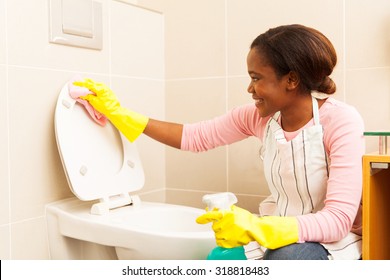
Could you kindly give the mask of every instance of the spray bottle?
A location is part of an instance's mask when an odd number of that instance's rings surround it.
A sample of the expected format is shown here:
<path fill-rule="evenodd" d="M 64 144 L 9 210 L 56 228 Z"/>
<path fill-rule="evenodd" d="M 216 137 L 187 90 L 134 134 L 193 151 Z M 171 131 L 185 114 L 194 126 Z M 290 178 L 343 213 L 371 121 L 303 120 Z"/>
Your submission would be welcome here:
<path fill-rule="evenodd" d="M 233 193 L 227 192 L 223 192 L 225 193 L 220 193 L 204 195 L 202 201 L 208 206 L 208 211 L 212 211 L 215 208 L 222 210 L 229 210 L 233 204 L 237 203 L 237 197 Z M 217 246 L 208 254 L 207 260 L 246 260 L 245 250 L 244 250 L 243 246 L 233 247 L 235 248 L 225 248 Z"/>

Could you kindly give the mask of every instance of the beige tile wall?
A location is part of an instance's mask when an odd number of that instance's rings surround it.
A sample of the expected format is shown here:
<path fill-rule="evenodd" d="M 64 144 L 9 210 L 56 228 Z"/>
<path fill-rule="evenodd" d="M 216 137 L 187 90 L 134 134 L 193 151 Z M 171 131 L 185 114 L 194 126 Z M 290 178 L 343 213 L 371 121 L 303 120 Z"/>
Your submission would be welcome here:
<path fill-rule="evenodd" d="M 10 209 L 9 166 L 9 160 L 8 145 L 9 141 L 8 130 L 8 113 L 7 82 L 7 69 L 6 65 L 7 61 L 7 55 L 6 40 L 0 39 L 0 259 L 10 259 Z M 5 0 L 0 0 L 0 38 L 5 38 L 6 34 L 5 5 Z"/>
<path fill-rule="evenodd" d="M 194 122 L 218 115 L 235 106 L 252 101 L 246 91 L 249 80 L 246 69 L 246 57 L 250 43 L 259 34 L 271 27 L 283 24 L 300 23 L 317 28 L 331 39 L 338 53 L 338 64 L 332 76 L 337 84 L 338 90 L 334 97 L 354 105 L 360 112 L 364 118 L 367 130 L 378 129 L 390 129 L 390 2 L 386 0 L 379 0 L 374 3 L 363 0 L 341 0 L 321 1 L 303 0 L 289 1 L 277 0 L 273 1 L 261 0 L 163 0 L 138 0 L 139 4 L 163 11 L 166 17 L 166 71 L 167 85 L 166 90 L 167 120 L 182 122 Z M 167 148 L 167 199 L 171 202 L 189 204 L 202 207 L 201 198 L 205 192 L 232 191 L 238 195 L 240 204 L 253 211 L 257 211 L 257 205 L 268 193 L 258 157 L 259 142 L 254 138 L 206 153 L 198 154 L 184 153 Z M 367 138 L 367 152 L 377 150 L 377 138 Z"/>
<path fill-rule="evenodd" d="M 346 101 L 356 106 L 363 116 L 367 130 L 385 129 L 390 130 L 390 2 L 385 0 L 376 1 L 375 5 L 363 0 L 347 0 L 345 7 L 346 11 L 345 16 L 346 23 L 345 34 L 346 62 L 346 75 L 345 79 L 346 89 Z M 370 152 L 378 149 L 378 140 L 374 137 L 367 137 L 367 150 Z"/>
<path fill-rule="evenodd" d="M 49 258 L 44 207 L 49 202 L 73 196 L 69 189 L 56 146 L 54 130 L 54 110 L 58 94 L 65 83 L 77 74 L 108 83 L 115 91 L 123 105 L 157 118 L 165 118 L 164 43 L 164 18 L 162 14 L 142 9 L 112 0 L 101 0 L 103 11 L 103 49 L 99 51 L 53 44 L 48 43 L 48 0 L 0 0 L 0 259 L 45 259 Z M 138 140 L 138 147 L 147 178 L 141 197 L 151 200 L 165 201 L 165 148 L 144 137 Z"/>

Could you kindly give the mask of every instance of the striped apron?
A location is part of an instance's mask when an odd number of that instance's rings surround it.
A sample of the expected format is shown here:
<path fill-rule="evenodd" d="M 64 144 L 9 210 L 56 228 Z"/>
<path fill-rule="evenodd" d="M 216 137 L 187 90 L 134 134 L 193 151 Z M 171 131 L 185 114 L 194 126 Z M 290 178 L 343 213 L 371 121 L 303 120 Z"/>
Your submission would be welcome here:
<path fill-rule="evenodd" d="M 323 209 L 327 188 L 327 181 L 329 176 L 328 159 L 323 141 L 323 130 L 319 118 L 319 113 L 317 100 L 313 96 L 312 100 L 313 106 L 313 115 L 314 125 L 302 130 L 295 138 L 290 141 L 286 140 L 282 129 L 278 122 L 279 112 L 274 115 L 269 121 L 266 127 L 265 139 L 261 153 L 264 165 L 264 172 L 271 194 L 271 196 L 264 200 L 260 205 L 260 215 L 287 216 L 295 216 L 313 213 Z M 338 242 L 322 244 L 329 252 L 331 259 L 359 259 L 361 255 L 361 236 L 355 234 L 350 232 L 345 238 Z M 254 243 L 247 247 L 248 252 L 253 249 Z"/>

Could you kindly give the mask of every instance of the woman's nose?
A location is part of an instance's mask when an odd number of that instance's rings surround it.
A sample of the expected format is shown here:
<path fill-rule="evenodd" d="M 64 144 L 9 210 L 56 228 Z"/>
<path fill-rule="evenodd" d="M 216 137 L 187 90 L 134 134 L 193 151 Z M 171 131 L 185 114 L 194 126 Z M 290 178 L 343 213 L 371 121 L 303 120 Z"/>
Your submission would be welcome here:
<path fill-rule="evenodd" d="M 248 93 L 253 94 L 254 92 L 254 88 L 252 82 L 250 82 L 247 89 Z"/>

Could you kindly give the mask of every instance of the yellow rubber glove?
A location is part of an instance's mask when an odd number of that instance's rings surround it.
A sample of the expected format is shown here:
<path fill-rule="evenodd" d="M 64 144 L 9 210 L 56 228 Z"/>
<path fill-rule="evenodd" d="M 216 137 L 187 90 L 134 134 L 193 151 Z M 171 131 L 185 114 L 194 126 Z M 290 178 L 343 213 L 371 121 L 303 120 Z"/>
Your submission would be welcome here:
<path fill-rule="evenodd" d="M 77 81 L 73 83 L 74 85 L 86 88 L 95 93 L 96 95 L 91 94 L 80 97 L 83 99 L 88 101 L 96 110 L 105 115 L 118 130 L 122 132 L 127 139 L 132 143 L 143 132 L 149 120 L 149 118 L 137 113 L 122 107 L 116 97 L 112 90 L 102 83 L 98 83 L 90 79 L 86 79 L 83 81 Z"/>
<path fill-rule="evenodd" d="M 299 241 L 298 224 L 296 217 L 283 217 L 273 216 L 257 217 L 248 211 L 233 205 L 230 210 L 222 210 L 224 211 L 215 210 L 207 212 L 196 219 L 196 222 L 202 224 L 213 222 L 213 228 L 218 246 L 226 248 L 231 248 L 245 245 L 252 241 L 256 241 L 261 245 L 270 249 L 276 249 Z"/>

